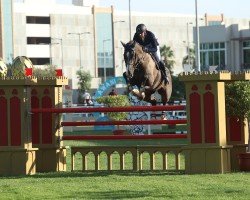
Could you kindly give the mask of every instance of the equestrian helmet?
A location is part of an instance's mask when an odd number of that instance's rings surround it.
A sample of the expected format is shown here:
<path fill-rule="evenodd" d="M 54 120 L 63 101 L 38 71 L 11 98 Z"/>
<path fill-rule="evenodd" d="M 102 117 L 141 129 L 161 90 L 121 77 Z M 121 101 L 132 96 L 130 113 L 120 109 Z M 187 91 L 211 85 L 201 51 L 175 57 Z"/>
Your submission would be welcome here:
<path fill-rule="evenodd" d="M 139 34 L 140 34 L 147 30 L 146 26 L 143 24 L 139 24 L 136 28 L 136 33 Z"/>

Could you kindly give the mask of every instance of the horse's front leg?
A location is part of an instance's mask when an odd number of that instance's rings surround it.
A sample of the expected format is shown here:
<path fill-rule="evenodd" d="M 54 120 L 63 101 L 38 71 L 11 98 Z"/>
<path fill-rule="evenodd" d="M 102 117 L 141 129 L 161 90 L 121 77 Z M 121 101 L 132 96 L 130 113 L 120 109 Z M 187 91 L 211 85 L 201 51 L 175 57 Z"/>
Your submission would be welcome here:
<path fill-rule="evenodd" d="M 145 96 L 146 96 L 145 93 L 144 89 L 140 89 L 139 87 L 139 89 L 135 88 L 133 88 L 131 92 L 134 96 L 135 96 L 140 100 L 144 100 Z"/>

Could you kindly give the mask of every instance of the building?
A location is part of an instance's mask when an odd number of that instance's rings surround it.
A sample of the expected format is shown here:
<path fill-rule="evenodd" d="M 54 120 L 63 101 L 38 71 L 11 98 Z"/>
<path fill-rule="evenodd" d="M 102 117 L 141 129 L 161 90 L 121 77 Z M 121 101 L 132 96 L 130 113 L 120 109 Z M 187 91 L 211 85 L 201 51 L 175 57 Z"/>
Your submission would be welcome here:
<path fill-rule="evenodd" d="M 92 76 L 92 88 L 95 89 L 109 77 L 117 76 L 121 76 L 125 69 L 123 61 L 123 48 L 119 41 L 127 42 L 130 40 L 129 21 L 129 16 L 128 12 L 122 11 L 117 11 L 114 7 L 104 8 L 99 7 L 99 0 L 69 0 L 67 4 L 61 4 L 59 0 L 12 0 L 14 1 L 1 0 L 1 31 L 0 54 L 6 62 L 11 62 L 12 58 L 19 56 L 26 56 L 30 58 L 35 66 L 42 67 L 47 64 L 55 65 L 59 68 L 63 68 L 63 72 L 71 81 L 70 89 L 73 89 L 73 102 L 77 102 L 77 82 L 76 71 L 82 69 L 90 72 Z M 219 66 L 220 69 L 239 70 L 248 66 L 250 58 L 249 42 L 250 38 L 248 19 L 227 19 L 223 15 L 217 16 L 212 16 L 207 15 L 198 17 L 204 19 L 199 21 L 200 26 L 200 45 L 201 65 L 203 70 L 210 66 Z M 148 13 L 132 12 L 131 26 L 132 28 L 132 35 L 138 23 L 143 23 L 156 34 L 161 46 L 165 45 L 171 47 L 175 55 L 175 60 L 174 73 L 177 74 L 183 71 L 182 61 L 192 47 L 194 50 L 195 32 L 193 29 L 195 25 L 195 15 L 186 15 L 162 13 Z"/>
<path fill-rule="evenodd" d="M 250 70 L 250 33 L 249 20 L 245 19 L 233 22 L 226 19 L 225 20 L 222 25 L 218 25 L 206 26 L 200 27 L 200 45 L 201 67 L 202 70 L 207 70 L 211 69 L 235 71 Z"/>

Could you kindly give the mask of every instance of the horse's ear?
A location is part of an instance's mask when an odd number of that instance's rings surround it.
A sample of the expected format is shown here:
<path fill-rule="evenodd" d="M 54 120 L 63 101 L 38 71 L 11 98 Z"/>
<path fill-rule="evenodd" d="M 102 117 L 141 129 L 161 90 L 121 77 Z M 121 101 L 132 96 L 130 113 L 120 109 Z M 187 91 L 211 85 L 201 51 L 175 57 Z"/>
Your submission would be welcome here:
<path fill-rule="evenodd" d="M 125 49 L 126 44 L 121 41 L 121 43 Z"/>

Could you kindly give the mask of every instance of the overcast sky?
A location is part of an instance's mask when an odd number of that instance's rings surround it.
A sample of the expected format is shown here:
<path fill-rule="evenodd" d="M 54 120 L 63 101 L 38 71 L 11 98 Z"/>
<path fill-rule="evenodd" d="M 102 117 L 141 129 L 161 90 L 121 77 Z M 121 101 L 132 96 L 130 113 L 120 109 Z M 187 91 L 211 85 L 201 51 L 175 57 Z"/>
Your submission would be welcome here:
<path fill-rule="evenodd" d="M 242 18 L 246 18 L 250 19 L 250 0 L 197 0 L 198 4 L 198 14 L 203 15 L 206 13 L 213 15 L 213 14 L 217 15 L 223 13 L 227 17 Z M 171 13 L 188 14 L 195 15 L 195 0 L 131 0 L 131 11 L 159 12 L 164 13 Z M 113 5 L 117 10 L 128 10 L 129 6 L 129 0 L 100 0 L 100 6 L 109 6 Z"/>

